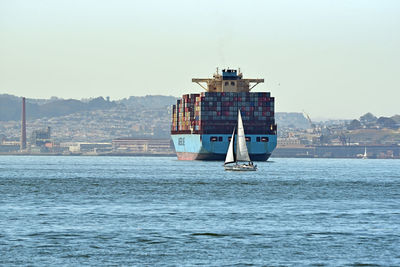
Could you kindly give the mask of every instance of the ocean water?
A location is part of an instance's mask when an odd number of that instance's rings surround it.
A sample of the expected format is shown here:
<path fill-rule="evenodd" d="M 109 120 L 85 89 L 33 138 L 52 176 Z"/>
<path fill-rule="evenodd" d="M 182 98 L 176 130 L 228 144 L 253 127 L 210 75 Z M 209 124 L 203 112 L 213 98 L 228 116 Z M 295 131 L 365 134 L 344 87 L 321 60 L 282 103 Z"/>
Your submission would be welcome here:
<path fill-rule="evenodd" d="M 221 162 L 179 161 L 171 157 L 60 157 L 0 156 L 0 266 L 75 266 L 80 265 L 103 266 L 300 266 L 400 266 L 400 160 L 314 159 L 273 159 L 269 162 L 258 163 L 259 171 L 246 173 L 224 172 Z"/>

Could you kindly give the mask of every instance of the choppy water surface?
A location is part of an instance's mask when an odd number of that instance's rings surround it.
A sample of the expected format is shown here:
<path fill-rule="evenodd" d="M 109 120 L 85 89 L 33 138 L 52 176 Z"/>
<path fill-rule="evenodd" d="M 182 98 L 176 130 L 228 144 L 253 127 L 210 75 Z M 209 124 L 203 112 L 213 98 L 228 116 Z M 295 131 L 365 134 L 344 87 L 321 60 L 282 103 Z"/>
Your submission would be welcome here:
<path fill-rule="evenodd" d="M 259 171 L 249 173 L 224 172 L 221 162 L 184 162 L 171 158 L 96 157 L 15 157 L 0 156 L 0 265 L 148 265 L 206 265 L 227 266 L 238 265 L 299 266 L 303 265 L 330 266 L 342 265 L 347 266 L 400 266 L 400 160 L 279 159 L 259 164 Z"/>

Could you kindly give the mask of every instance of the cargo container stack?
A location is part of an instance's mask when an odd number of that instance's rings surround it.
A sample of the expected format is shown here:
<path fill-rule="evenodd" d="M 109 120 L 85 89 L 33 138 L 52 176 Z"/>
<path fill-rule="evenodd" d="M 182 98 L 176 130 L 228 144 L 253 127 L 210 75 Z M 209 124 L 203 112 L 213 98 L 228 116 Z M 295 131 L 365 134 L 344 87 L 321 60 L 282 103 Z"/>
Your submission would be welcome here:
<path fill-rule="evenodd" d="M 269 92 L 246 93 L 222 92 L 203 92 L 200 94 L 183 95 L 182 99 L 178 100 L 176 105 L 173 105 L 172 122 L 172 134 L 187 134 L 191 133 L 198 134 L 226 133 L 233 130 L 236 126 L 237 120 L 238 108 L 241 112 L 244 126 L 247 134 L 276 134 L 276 126 L 274 116 L 274 97 L 271 97 Z"/>

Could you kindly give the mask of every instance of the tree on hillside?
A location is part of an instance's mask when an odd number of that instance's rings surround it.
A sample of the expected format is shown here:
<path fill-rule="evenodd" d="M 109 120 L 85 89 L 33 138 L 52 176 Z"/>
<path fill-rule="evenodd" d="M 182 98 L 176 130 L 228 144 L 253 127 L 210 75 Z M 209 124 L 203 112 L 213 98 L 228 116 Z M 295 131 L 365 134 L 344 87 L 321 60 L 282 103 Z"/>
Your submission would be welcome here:
<path fill-rule="evenodd" d="M 355 119 L 354 120 L 353 119 L 347 127 L 348 130 L 354 130 L 359 129 L 361 128 L 361 124 L 360 121 L 359 121 Z"/>
<path fill-rule="evenodd" d="M 395 115 L 390 118 L 396 121 L 396 122 L 400 124 L 400 115 Z"/>
<path fill-rule="evenodd" d="M 378 124 L 385 128 L 396 129 L 398 128 L 398 125 L 396 121 L 391 118 L 385 117 L 381 117 L 377 120 L 377 124 Z"/>
<path fill-rule="evenodd" d="M 377 121 L 377 117 L 376 117 L 371 113 L 369 112 L 360 117 L 360 122 L 365 125 L 367 124 L 374 123 Z"/>

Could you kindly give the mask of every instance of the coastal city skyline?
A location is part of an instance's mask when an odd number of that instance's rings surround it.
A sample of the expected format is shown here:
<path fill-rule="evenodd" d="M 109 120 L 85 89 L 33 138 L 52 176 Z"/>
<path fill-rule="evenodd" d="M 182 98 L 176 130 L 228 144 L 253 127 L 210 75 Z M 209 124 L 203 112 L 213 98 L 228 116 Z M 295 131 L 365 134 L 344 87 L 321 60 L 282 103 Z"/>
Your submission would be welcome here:
<path fill-rule="evenodd" d="M 224 68 L 240 68 L 244 77 L 265 78 L 265 83 L 256 87 L 254 92 L 270 91 L 277 99 L 276 112 L 300 112 L 304 110 L 316 117 L 345 119 L 356 118 L 368 112 L 382 116 L 398 115 L 397 100 L 400 96 L 398 74 L 400 34 L 398 33 L 400 4 L 395 1 L 300 1 L 286 1 L 277 3 L 270 1 L 256 1 L 244 4 L 237 1 L 202 2 L 158 1 L 141 2 L 127 1 L 0 1 L 0 28 L 2 32 L 0 47 L 1 92 L 31 98 L 49 98 L 53 96 L 78 99 L 109 95 L 112 100 L 133 96 L 156 95 L 171 95 L 179 97 L 186 93 L 201 93 L 203 89 L 191 82 L 191 78 L 209 78 L 218 66 L 220 71 Z"/>

